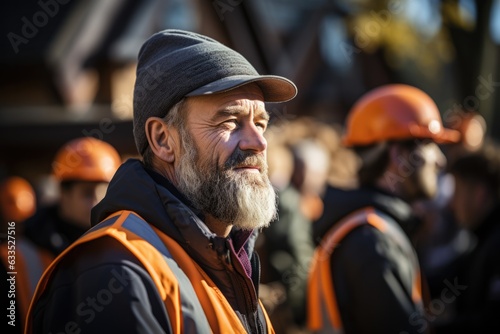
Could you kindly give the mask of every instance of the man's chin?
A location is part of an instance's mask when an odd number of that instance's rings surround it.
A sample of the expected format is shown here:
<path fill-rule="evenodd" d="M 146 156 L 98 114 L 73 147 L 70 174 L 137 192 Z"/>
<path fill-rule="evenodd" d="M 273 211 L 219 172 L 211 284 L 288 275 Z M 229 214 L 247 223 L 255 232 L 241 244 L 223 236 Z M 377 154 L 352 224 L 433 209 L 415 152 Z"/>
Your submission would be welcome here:
<path fill-rule="evenodd" d="M 258 171 L 232 171 L 231 176 L 232 179 L 243 186 L 247 186 L 254 187 L 256 186 L 261 187 L 267 187 L 268 182 L 266 182 L 267 178 L 263 174 Z"/>
<path fill-rule="evenodd" d="M 236 168 L 232 169 L 233 172 L 238 173 L 246 173 L 261 174 L 259 169 L 258 168 L 244 167 L 242 168 Z"/>

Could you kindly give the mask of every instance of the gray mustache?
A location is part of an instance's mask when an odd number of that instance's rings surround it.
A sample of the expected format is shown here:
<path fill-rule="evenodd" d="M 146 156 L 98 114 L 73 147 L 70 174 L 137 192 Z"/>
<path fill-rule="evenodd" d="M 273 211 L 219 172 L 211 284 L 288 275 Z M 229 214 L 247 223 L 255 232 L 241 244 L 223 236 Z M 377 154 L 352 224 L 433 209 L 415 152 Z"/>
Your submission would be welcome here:
<path fill-rule="evenodd" d="M 266 165 L 265 159 L 264 159 L 263 155 L 259 154 L 255 154 L 250 152 L 243 151 L 237 148 L 231 155 L 227 160 L 224 165 L 224 169 L 226 170 L 239 167 L 250 166 L 256 166 L 262 171 Z"/>

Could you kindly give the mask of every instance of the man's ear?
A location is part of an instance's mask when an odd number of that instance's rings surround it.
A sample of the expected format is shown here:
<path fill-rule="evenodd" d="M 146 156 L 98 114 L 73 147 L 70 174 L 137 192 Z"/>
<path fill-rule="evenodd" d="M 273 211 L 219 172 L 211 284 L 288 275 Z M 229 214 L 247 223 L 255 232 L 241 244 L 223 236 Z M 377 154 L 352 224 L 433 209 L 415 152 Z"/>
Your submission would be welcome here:
<path fill-rule="evenodd" d="M 145 126 L 145 131 L 149 145 L 154 155 L 155 155 L 162 160 L 169 163 L 173 163 L 175 159 L 175 141 L 173 137 L 175 130 L 169 127 L 161 118 L 157 117 L 152 117 L 147 120 Z"/>

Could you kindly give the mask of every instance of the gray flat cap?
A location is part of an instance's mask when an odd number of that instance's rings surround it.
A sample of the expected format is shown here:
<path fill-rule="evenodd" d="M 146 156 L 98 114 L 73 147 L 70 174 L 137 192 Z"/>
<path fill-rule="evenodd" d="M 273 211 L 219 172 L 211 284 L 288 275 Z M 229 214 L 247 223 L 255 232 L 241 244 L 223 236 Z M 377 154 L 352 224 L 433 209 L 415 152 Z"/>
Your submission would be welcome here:
<path fill-rule="evenodd" d="M 151 36 L 142 46 L 138 57 L 137 74 L 134 92 L 134 102 L 133 129 L 135 141 L 138 152 L 142 155 L 148 145 L 145 133 L 145 124 L 147 119 L 151 117 L 164 117 L 174 105 L 185 97 L 225 92 L 252 82 L 257 83 L 263 92 L 265 102 L 285 102 L 295 97 L 297 93 L 297 87 L 291 81 L 283 77 L 270 75 L 259 75 L 255 69 L 242 55 L 211 38 L 192 32 L 168 29 L 157 33 Z"/>

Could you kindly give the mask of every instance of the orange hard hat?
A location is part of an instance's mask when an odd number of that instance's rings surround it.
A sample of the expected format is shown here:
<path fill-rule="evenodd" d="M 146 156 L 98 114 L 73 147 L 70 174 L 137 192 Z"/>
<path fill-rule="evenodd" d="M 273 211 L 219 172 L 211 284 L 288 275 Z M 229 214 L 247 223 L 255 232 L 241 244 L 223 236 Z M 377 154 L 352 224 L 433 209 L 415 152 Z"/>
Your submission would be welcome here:
<path fill-rule="evenodd" d="M 84 181 L 109 182 L 121 163 L 121 159 L 117 151 L 110 144 L 92 137 L 83 137 L 72 140 L 63 146 L 57 153 L 52 165 L 54 174 L 57 179 L 61 181 L 73 180 Z"/>
<path fill-rule="evenodd" d="M 8 221 L 22 222 L 34 214 L 36 209 L 36 197 L 34 189 L 28 181 L 21 177 L 17 176 L 12 176 L 3 181 L 0 187 L 0 208 L 3 218 Z"/>
<path fill-rule="evenodd" d="M 347 117 L 346 132 L 343 138 L 343 144 L 347 146 L 364 146 L 387 140 L 402 140 L 416 138 L 427 138 L 439 143 L 453 143 L 459 141 L 461 135 L 458 131 L 444 128 L 439 111 L 434 101 L 423 91 L 415 87 L 402 84 L 391 84 L 376 88 L 362 96 L 354 105 Z"/>

